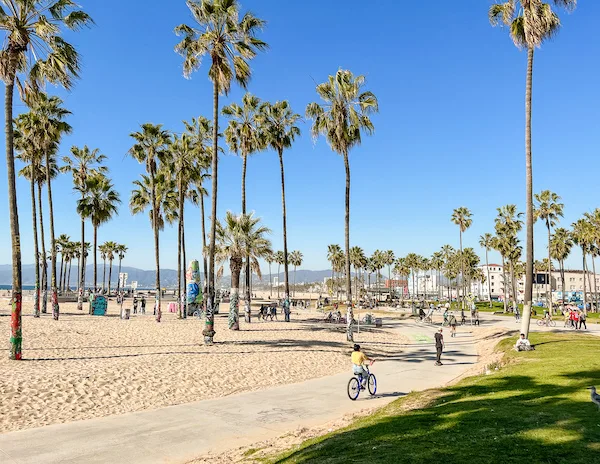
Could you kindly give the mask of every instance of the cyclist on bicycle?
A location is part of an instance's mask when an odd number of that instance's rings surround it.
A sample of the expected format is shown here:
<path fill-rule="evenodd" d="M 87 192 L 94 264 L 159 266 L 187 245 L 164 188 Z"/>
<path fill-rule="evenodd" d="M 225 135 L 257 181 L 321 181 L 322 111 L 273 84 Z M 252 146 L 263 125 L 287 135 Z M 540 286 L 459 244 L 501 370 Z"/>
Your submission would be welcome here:
<path fill-rule="evenodd" d="M 363 365 L 369 360 L 371 365 L 374 362 L 368 358 L 361 350 L 360 345 L 354 344 L 354 349 L 351 355 L 352 366 L 354 374 L 362 376 L 362 383 L 361 388 L 363 388 L 368 379 L 369 375 L 369 371 Z"/>

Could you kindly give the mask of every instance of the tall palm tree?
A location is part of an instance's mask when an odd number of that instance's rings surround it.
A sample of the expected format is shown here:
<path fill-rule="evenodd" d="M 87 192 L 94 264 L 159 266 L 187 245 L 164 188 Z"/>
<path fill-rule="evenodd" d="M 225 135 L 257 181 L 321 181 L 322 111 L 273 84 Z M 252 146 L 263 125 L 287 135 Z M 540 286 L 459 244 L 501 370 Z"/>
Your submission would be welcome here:
<path fill-rule="evenodd" d="M 212 157 L 212 147 L 210 146 L 212 142 L 213 126 L 211 121 L 207 117 L 200 116 L 196 118 L 192 118 L 191 122 L 184 121 L 186 132 L 192 139 L 196 151 L 197 161 L 197 167 L 200 171 L 194 182 L 196 189 L 195 202 L 199 203 L 201 215 L 202 241 L 202 250 L 204 277 L 205 286 L 208 278 L 208 269 L 206 255 L 206 248 L 205 211 L 204 198 L 209 195 L 205 187 L 205 183 L 210 177 L 210 168 Z"/>
<path fill-rule="evenodd" d="M 443 268 L 444 264 L 444 257 L 442 252 L 438 251 L 433 253 L 430 260 L 430 264 L 432 269 L 436 271 L 437 279 L 436 278 L 437 284 L 437 296 L 439 300 L 441 298 L 440 291 L 440 274 Z"/>
<path fill-rule="evenodd" d="M 564 301 L 566 297 L 564 260 L 568 257 L 572 249 L 574 243 L 571 234 L 567 229 L 561 228 L 556 228 L 552 236 L 550 245 L 552 258 L 558 261 L 560 270 L 562 289 L 561 309 L 564 310 Z"/>
<path fill-rule="evenodd" d="M 303 255 L 300 251 L 296 250 L 291 252 L 289 256 L 289 260 L 290 264 L 294 266 L 294 296 L 295 298 L 296 284 L 296 271 L 297 267 L 302 265 L 303 259 Z"/>
<path fill-rule="evenodd" d="M 89 175 L 106 174 L 109 169 L 101 164 L 106 160 L 106 156 L 101 154 L 98 149 L 90 150 L 87 145 L 82 148 L 74 146 L 71 149 L 71 157 L 66 156 L 62 158 L 65 165 L 61 168 L 61 172 L 71 172 L 73 177 L 74 188 L 80 195 L 82 199 L 86 196 L 86 189 L 88 185 L 86 181 Z M 80 270 L 77 307 L 78 311 L 83 309 L 83 292 L 85 285 L 85 268 L 83 265 Z M 81 216 L 81 248 L 80 253 L 82 257 L 85 252 L 84 250 L 85 242 L 85 217 Z"/>
<path fill-rule="evenodd" d="M 35 115 L 31 113 L 19 115 L 16 121 L 16 128 L 14 134 L 14 144 L 15 148 L 19 154 L 16 158 L 25 163 L 25 167 L 19 171 L 19 175 L 25 177 L 30 183 L 30 190 L 32 206 L 32 221 L 33 227 L 34 249 L 35 279 L 34 296 L 34 317 L 40 318 L 40 257 L 38 237 L 37 220 L 36 191 L 36 183 L 43 173 L 41 167 L 41 154 L 37 148 L 31 135 L 31 131 L 32 127 L 35 123 Z"/>
<path fill-rule="evenodd" d="M 106 242 L 97 247 L 100 252 L 101 259 L 103 260 L 103 266 L 102 287 L 102 293 L 105 293 L 106 271 L 106 260 L 108 256 L 109 249 L 108 244 L 108 242 Z"/>
<path fill-rule="evenodd" d="M 572 229 L 571 236 L 574 243 L 580 246 L 582 252 L 583 262 L 583 301 L 584 311 L 587 312 L 587 308 L 586 269 L 587 271 L 586 255 L 590 253 L 594 238 L 594 232 L 592 224 L 583 217 L 572 224 Z"/>
<path fill-rule="evenodd" d="M 157 217 L 158 213 L 157 208 L 155 177 L 160 163 L 169 157 L 169 146 L 171 142 L 171 135 L 166 131 L 162 129 L 162 125 L 155 125 L 148 123 L 141 125 L 141 131 L 129 134 L 136 142 L 129 151 L 129 155 L 139 162 L 144 164 L 150 180 L 151 212 L 154 218 L 152 222 L 154 235 L 154 245 L 156 269 L 155 282 L 156 314 L 156 321 L 160 323 L 161 317 L 160 266 L 159 251 L 159 231 Z"/>
<path fill-rule="evenodd" d="M 455 252 L 454 248 L 450 245 L 446 244 L 441 247 L 440 251 L 442 254 L 444 262 L 444 269 L 448 269 L 450 266 L 450 262 Z M 448 282 L 448 291 L 450 287 L 450 282 Z M 445 277 L 449 277 L 446 274 Z M 450 295 L 451 294 L 449 292 L 448 295 Z"/>
<path fill-rule="evenodd" d="M 202 57 L 207 54 L 211 60 L 209 71 L 209 78 L 213 84 L 213 144 L 211 168 L 212 186 L 211 228 L 209 243 L 209 295 L 205 328 L 203 332 L 206 344 L 212 344 L 214 335 L 214 317 L 212 309 L 215 295 L 215 284 L 214 277 L 217 210 L 218 173 L 219 96 L 229 93 L 233 79 L 245 89 L 251 77 L 249 61 L 255 57 L 258 51 L 266 49 L 268 45 L 256 37 L 257 32 L 264 26 L 265 22 L 248 12 L 239 19 L 239 4 L 237 0 L 188 0 L 187 4 L 194 18 L 195 27 L 182 24 L 175 29 L 175 33 L 183 38 L 174 50 L 184 57 L 183 73 L 187 79 L 200 66 Z"/>
<path fill-rule="evenodd" d="M 410 267 L 408 266 L 406 258 L 402 257 L 397 259 L 394 268 L 394 272 L 402 278 L 403 276 L 406 280 L 408 286 L 408 277 L 410 274 Z M 402 287 L 401 294 L 401 298 L 403 302 L 404 299 L 405 289 Z"/>
<path fill-rule="evenodd" d="M 351 263 L 354 267 L 355 279 L 355 290 L 354 294 L 358 302 L 360 296 L 358 290 L 358 275 L 359 271 L 362 267 L 366 257 L 365 256 L 363 249 L 357 246 L 355 246 L 350 249 L 350 253 Z"/>
<path fill-rule="evenodd" d="M 391 250 L 386 250 L 388 251 L 383 252 L 383 263 L 387 265 L 388 267 L 388 278 L 390 281 L 390 300 L 392 297 L 391 281 L 392 279 L 391 271 L 391 267 L 394 263 L 396 258 L 393 251 Z"/>
<path fill-rule="evenodd" d="M 241 270 L 245 259 L 249 257 L 255 271 L 260 275 L 260 268 L 258 264 L 258 260 L 272 254 L 271 243 L 265 236 L 271 231 L 260 224 L 260 218 L 256 218 L 251 214 L 242 214 L 237 216 L 230 212 L 227 212 L 224 223 L 217 223 L 217 262 L 222 263 L 229 260 L 231 272 L 231 288 L 229 322 L 229 329 L 234 330 L 239 330 L 239 285 Z M 219 274 L 223 274 L 221 268 Z"/>
<path fill-rule="evenodd" d="M 247 160 L 249 156 L 261 150 L 265 147 L 264 138 L 261 133 L 260 124 L 257 118 L 260 106 L 260 99 L 250 93 L 246 93 L 242 99 L 242 106 L 233 103 L 223 108 L 222 114 L 230 119 L 228 126 L 225 131 L 225 138 L 231 152 L 235 153 L 242 158 L 241 201 L 242 214 L 246 214 L 246 184 Z M 251 280 L 250 261 L 246 260 L 245 277 L 246 300 L 249 304 L 251 296 L 250 287 Z"/>
<path fill-rule="evenodd" d="M 491 289 L 490 275 L 489 264 L 489 250 L 493 248 L 493 237 L 491 233 L 486 233 L 482 235 L 481 234 L 479 244 L 480 246 L 485 249 L 486 255 L 486 259 L 487 277 L 488 287 L 489 307 L 492 308 Z"/>
<path fill-rule="evenodd" d="M 465 290 L 464 281 L 464 263 L 462 257 L 463 250 L 462 241 L 462 236 L 465 231 L 472 225 L 472 214 L 468 208 L 464 207 L 459 207 L 454 210 L 451 219 L 453 223 L 459 226 L 460 247 L 461 265 L 461 282 L 462 292 L 461 307 L 465 308 L 464 307 Z"/>
<path fill-rule="evenodd" d="M 327 259 L 331 263 L 332 273 L 332 278 L 331 276 L 332 284 L 332 289 L 334 288 L 335 274 L 336 267 L 334 263 L 337 258 L 342 251 L 340 246 L 337 244 L 328 244 Z"/>
<path fill-rule="evenodd" d="M 556 226 L 560 217 L 563 217 L 563 212 L 564 204 L 560 203 L 561 197 L 555 193 L 549 190 L 545 190 L 540 193 L 534 195 L 536 203 L 534 213 L 534 218 L 544 220 L 548 234 L 548 279 L 546 283 L 546 293 L 547 305 L 550 311 L 553 311 L 552 300 L 551 275 L 551 255 L 550 251 L 551 233 L 551 229 Z"/>
<path fill-rule="evenodd" d="M 345 262 L 346 284 L 347 314 L 347 341 L 353 341 L 353 315 L 350 267 L 350 240 L 349 236 L 350 220 L 350 174 L 349 155 L 350 149 L 361 143 L 361 133 L 373 134 L 374 126 L 368 115 L 378 111 L 378 100 L 371 91 L 363 91 L 365 80 L 364 76 L 355 76 L 349 71 L 339 69 L 335 76 L 329 76 L 328 81 L 317 86 L 316 90 L 324 104 L 310 103 L 306 109 L 307 117 L 313 119 L 312 133 L 315 138 L 320 134 L 324 135 L 333 151 L 342 156 L 344 162 L 346 179 L 345 198 Z"/>
<path fill-rule="evenodd" d="M 527 57 L 525 119 L 526 190 L 526 278 L 522 324 L 522 333 L 528 334 L 531 315 L 531 309 L 533 282 L 533 263 L 534 259 L 533 242 L 534 209 L 533 202 L 532 152 L 531 141 L 532 87 L 534 48 L 539 48 L 544 41 L 552 37 L 558 32 L 560 25 L 560 19 L 552 9 L 550 5 L 539 0 L 517 0 L 509 0 L 500 4 L 495 4 L 490 7 L 488 15 L 492 26 L 496 26 L 502 23 L 509 26 L 510 36 L 517 48 L 522 49 L 527 48 Z M 569 11 L 575 8 L 577 0 L 552 0 L 557 7 L 564 7 Z"/>
<path fill-rule="evenodd" d="M 283 252 L 285 257 L 287 257 L 287 220 L 285 186 L 285 177 L 283 155 L 284 150 L 291 147 L 296 137 L 300 137 L 300 130 L 296 124 L 300 117 L 300 115 L 294 113 L 287 101 L 279 101 L 273 104 L 266 102 L 261 105 L 260 112 L 257 117 L 259 122 L 262 133 L 268 146 L 277 152 L 279 159 L 281 179 L 282 205 L 283 235 Z M 284 264 L 285 293 L 289 294 L 289 277 L 287 264 Z"/>
<path fill-rule="evenodd" d="M 117 214 L 117 205 L 121 203 L 120 197 L 119 193 L 115 191 L 111 181 L 105 176 L 101 174 L 96 174 L 86 178 L 85 196 L 77 201 L 77 212 L 81 217 L 90 218 L 93 228 L 94 281 L 94 292 L 98 290 L 97 279 L 97 237 L 98 229 L 100 225 L 109 221 L 113 216 Z M 104 277 L 103 279 L 103 290 L 104 288 Z"/>
<path fill-rule="evenodd" d="M 414 300 L 415 296 L 415 280 L 416 272 L 418 268 L 420 262 L 420 258 L 417 254 L 413 253 L 409 253 L 405 258 L 406 266 L 410 269 L 410 273 L 412 276 L 412 286 L 411 299 Z"/>
<path fill-rule="evenodd" d="M 6 153 L 8 184 L 9 216 L 11 235 L 13 268 L 12 272 L 13 288 L 12 299 L 14 308 L 11 314 L 11 347 L 9 357 L 14 360 L 22 360 L 22 337 L 21 314 L 22 299 L 20 237 L 16 191 L 14 156 L 13 98 L 15 82 L 26 101 L 30 103 L 34 93 L 47 82 L 70 89 L 73 79 L 78 77 L 79 61 L 76 49 L 61 37 L 65 28 L 76 30 L 92 22 L 91 18 L 77 7 L 74 2 L 62 0 L 51 1 L 43 0 L 3 0 L 0 4 L 0 29 L 6 34 L 0 55 L 0 76 L 5 83 L 5 119 Z M 58 320 L 58 309 L 57 296 L 53 290 L 53 301 L 54 317 Z M 56 262 L 53 258 L 53 273 Z"/>
<path fill-rule="evenodd" d="M 520 259 L 521 253 L 517 234 L 522 229 L 523 223 L 521 219 L 523 213 L 517 211 L 517 206 L 512 204 L 497 208 L 498 215 L 495 221 L 496 238 L 494 247 L 499 251 L 502 257 L 503 273 L 503 284 L 505 297 L 504 300 L 504 311 L 507 311 L 507 282 L 505 269 L 506 261 L 510 264 L 511 278 L 513 285 L 513 310 L 517 304 L 514 283 L 514 263 Z"/>
<path fill-rule="evenodd" d="M 595 258 L 600 254 L 600 208 L 596 208 L 593 212 L 584 214 L 585 219 L 590 223 L 592 227 L 593 245 L 590 249 L 592 261 L 594 279 L 593 283 L 594 303 L 595 312 L 598 310 L 598 296 L 596 280 Z"/>
<path fill-rule="evenodd" d="M 371 258 L 371 262 L 376 275 L 377 295 L 377 300 L 380 301 L 380 288 L 381 290 L 380 284 L 381 270 L 386 265 L 385 257 L 383 252 L 379 250 L 375 250 Z"/>
<path fill-rule="evenodd" d="M 118 244 L 117 248 L 116 249 L 117 256 L 119 260 L 118 273 L 119 276 L 117 290 L 117 294 L 121 289 L 121 279 L 120 277 L 121 273 L 122 261 L 124 258 L 128 250 L 127 246 L 123 244 Z"/>
<path fill-rule="evenodd" d="M 61 253 L 60 273 L 59 280 L 59 285 L 62 293 L 63 289 L 64 290 L 62 285 L 63 279 L 65 255 L 69 243 L 71 243 L 70 236 L 65 234 L 61 234 L 56 240 L 57 253 Z"/>
<path fill-rule="evenodd" d="M 105 243 L 106 249 L 106 257 L 109 262 L 109 272 L 107 289 L 107 293 L 110 297 L 111 292 L 112 270 L 112 264 L 115 257 L 115 252 L 117 251 L 118 245 L 115 241 L 109 241 Z"/>

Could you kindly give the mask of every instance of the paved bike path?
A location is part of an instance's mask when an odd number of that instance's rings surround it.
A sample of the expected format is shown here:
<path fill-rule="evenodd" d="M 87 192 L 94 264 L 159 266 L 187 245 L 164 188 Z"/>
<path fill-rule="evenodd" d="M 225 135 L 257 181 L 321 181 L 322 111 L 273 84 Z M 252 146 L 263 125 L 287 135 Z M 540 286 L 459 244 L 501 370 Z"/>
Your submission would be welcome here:
<path fill-rule="evenodd" d="M 477 361 L 475 344 L 470 333 L 462 332 L 454 339 L 446 336 L 446 350 L 443 358 L 444 366 L 434 367 L 435 353 L 432 340 L 436 328 L 405 321 L 395 330 L 411 339 L 413 343 L 404 346 L 398 355 L 375 364 L 373 371 L 377 376 L 378 390 L 375 398 L 363 393 L 356 402 L 347 398 L 346 388 L 350 372 L 279 387 L 153 410 L 55 425 L 21 431 L 0 434 L 0 462 L 7 464 L 72 463 L 184 463 L 204 454 L 215 453 L 282 435 L 299 427 L 309 427 L 322 424 L 359 410 L 384 405 L 409 392 L 443 385 L 457 377 Z"/>

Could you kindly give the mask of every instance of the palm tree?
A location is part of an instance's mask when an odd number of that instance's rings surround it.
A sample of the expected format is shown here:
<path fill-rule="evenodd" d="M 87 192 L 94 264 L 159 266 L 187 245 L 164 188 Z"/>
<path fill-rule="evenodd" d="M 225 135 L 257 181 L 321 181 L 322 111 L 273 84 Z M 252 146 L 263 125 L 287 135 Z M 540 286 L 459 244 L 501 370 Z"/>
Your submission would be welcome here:
<path fill-rule="evenodd" d="M 441 247 L 440 251 L 442 255 L 444 262 L 444 269 L 448 269 L 450 266 L 450 262 L 455 252 L 454 248 L 447 244 Z M 448 290 L 451 290 L 450 289 L 450 282 L 448 284 Z M 448 295 L 451 300 L 450 295 L 450 291 L 449 291 Z M 449 277 L 446 274 L 445 277 Z"/>
<path fill-rule="evenodd" d="M 362 92 L 365 80 L 364 76 L 355 76 L 349 71 L 339 69 L 335 76 L 329 76 L 328 81 L 317 86 L 316 91 L 323 101 L 322 105 L 315 103 L 310 103 L 306 110 L 307 117 L 313 119 L 312 133 L 315 138 L 320 134 L 324 135 L 332 149 L 343 157 L 346 177 L 345 204 L 345 260 L 347 313 L 347 341 L 353 341 L 353 310 L 351 302 L 350 247 L 349 229 L 350 225 L 350 177 L 349 154 L 351 148 L 361 143 L 361 133 L 373 134 L 374 127 L 368 115 L 378 111 L 378 104 L 377 99 L 371 91 Z"/>
<path fill-rule="evenodd" d="M 30 181 L 30 189 L 32 205 L 32 215 L 34 246 L 35 279 L 34 296 L 34 317 L 40 318 L 40 271 L 39 248 L 37 224 L 36 189 L 36 183 L 43 173 L 41 170 L 41 155 L 37 149 L 33 139 L 30 135 L 30 131 L 35 114 L 29 113 L 18 117 L 15 124 L 14 141 L 15 148 L 19 154 L 17 158 L 26 164 L 24 168 L 19 171 L 19 175 L 24 177 Z"/>
<path fill-rule="evenodd" d="M 121 203 L 120 197 L 119 193 L 115 191 L 112 184 L 108 178 L 100 173 L 92 176 L 88 176 L 86 180 L 85 196 L 77 201 L 77 211 L 80 216 L 86 218 L 90 218 L 93 228 L 93 244 L 94 266 L 94 292 L 98 290 L 97 279 L 97 234 L 99 226 L 104 223 L 109 221 L 113 216 L 117 214 L 117 205 Z M 104 289 L 104 277 L 103 279 L 103 291 Z"/>
<path fill-rule="evenodd" d="M 569 255 L 574 243 L 571 235 L 569 231 L 563 228 L 556 228 L 552 236 L 550 245 L 551 251 L 551 257 L 559 262 L 560 271 L 562 286 L 562 296 L 561 309 L 564 310 L 564 302 L 566 295 L 564 269 L 564 261 Z"/>
<path fill-rule="evenodd" d="M 200 66 L 202 57 L 207 54 L 211 60 L 209 71 L 209 78 L 213 84 L 213 144 L 211 170 L 212 178 L 212 196 L 211 227 L 209 245 L 209 301 L 206 323 L 203 333 L 206 344 L 212 344 L 214 335 L 214 320 L 212 308 L 215 295 L 215 284 L 214 277 L 217 212 L 218 170 L 218 137 L 219 95 L 228 94 L 233 79 L 245 89 L 251 77 L 249 61 L 255 57 L 258 51 L 266 49 L 268 44 L 256 38 L 256 34 L 266 23 L 247 12 L 239 21 L 239 4 L 237 0 L 188 0 L 187 4 L 197 24 L 193 27 L 182 24 L 175 29 L 175 33 L 183 38 L 174 50 L 184 57 L 183 73 L 187 79 Z"/>
<path fill-rule="evenodd" d="M 380 272 L 386 264 L 384 253 L 379 250 L 375 250 L 371 258 L 371 262 L 374 270 L 376 274 L 377 295 L 377 300 L 380 301 L 380 278 L 381 274 Z"/>
<path fill-rule="evenodd" d="M 583 262 L 583 300 L 584 312 L 587 312 L 587 308 L 586 270 L 587 270 L 586 255 L 590 253 L 594 238 L 594 232 L 592 224 L 584 218 L 582 218 L 573 223 L 571 235 L 574 243 L 580 246 L 582 252 Z"/>
<path fill-rule="evenodd" d="M 444 264 L 444 260 L 443 253 L 440 251 L 433 253 L 430 260 L 430 264 L 431 268 L 437 272 L 437 296 L 439 300 L 441 298 L 440 291 L 440 273 L 443 268 Z"/>
<path fill-rule="evenodd" d="M 383 251 L 383 256 L 382 256 L 384 265 L 385 264 L 387 264 L 388 268 L 388 278 L 390 281 L 390 301 L 392 297 L 391 280 L 392 280 L 391 269 L 392 264 L 394 264 L 395 260 L 396 259 L 393 251 L 392 250 L 388 250 L 384 252 Z"/>
<path fill-rule="evenodd" d="M 492 246 L 493 242 L 493 237 L 491 233 L 486 233 L 482 235 L 481 234 L 479 244 L 480 246 L 485 249 L 486 255 L 486 261 L 487 275 L 488 287 L 489 307 L 492 308 L 491 289 L 490 275 L 489 264 L 489 260 L 488 256 L 489 254 L 489 250 L 493 248 Z"/>
<path fill-rule="evenodd" d="M 365 260 L 365 255 L 363 249 L 357 246 L 355 246 L 350 249 L 350 253 L 351 263 L 354 267 L 355 279 L 355 295 L 358 302 L 360 296 L 358 290 L 358 272 L 362 267 Z"/>
<path fill-rule="evenodd" d="M 223 108 L 222 114 L 230 119 L 228 126 L 225 131 L 225 138 L 231 152 L 239 155 L 242 159 L 241 202 L 242 210 L 242 214 L 246 214 L 246 184 L 247 160 L 249 156 L 263 149 L 265 146 L 257 116 L 259 112 L 260 104 L 260 99 L 250 93 L 246 93 L 242 99 L 242 106 L 233 103 Z M 245 271 L 246 302 L 250 303 L 250 286 L 251 278 L 250 263 L 247 259 Z"/>
<path fill-rule="evenodd" d="M 300 115 L 294 113 L 287 101 L 279 101 L 274 104 L 266 102 L 261 105 L 260 111 L 257 117 L 260 125 L 261 130 L 267 145 L 277 152 L 279 159 L 281 179 L 282 203 L 283 237 L 283 252 L 287 262 L 287 221 L 285 187 L 285 177 L 283 155 L 284 150 L 291 147 L 296 137 L 300 137 L 300 129 L 295 125 L 300 118 Z M 289 294 L 289 281 L 287 264 L 284 264 L 285 293 Z"/>
<path fill-rule="evenodd" d="M 206 257 L 206 249 L 205 212 L 204 199 L 208 194 L 204 184 L 210 177 L 210 165 L 212 157 L 210 145 L 212 141 L 212 122 L 205 117 L 201 116 L 197 118 L 192 118 L 191 122 L 184 121 L 186 132 L 192 138 L 196 153 L 197 159 L 197 167 L 200 171 L 194 181 L 196 189 L 196 199 L 200 206 L 201 216 L 202 240 L 202 250 L 204 277 L 205 286 L 208 278 L 208 269 Z"/>
<path fill-rule="evenodd" d="M 551 255 L 550 250 L 551 232 L 551 228 L 555 227 L 560 217 L 563 217 L 563 212 L 564 204 L 560 203 L 561 197 L 555 193 L 549 190 L 545 190 L 540 193 L 534 195 L 537 205 L 535 206 L 534 215 L 536 220 L 540 219 L 544 221 L 548 232 L 548 280 L 546 283 L 546 289 L 547 305 L 550 311 L 553 311 L 552 300 L 551 275 Z"/>
<path fill-rule="evenodd" d="M 412 286 L 411 299 L 414 300 L 415 296 L 415 275 L 419 265 L 420 260 L 418 255 L 414 253 L 409 253 L 405 258 L 406 266 L 410 269 L 410 273 L 412 276 Z"/>
<path fill-rule="evenodd" d="M 62 285 L 63 279 L 64 265 L 65 257 L 65 253 L 69 243 L 70 243 L 70 236 L 65 234 L 61 234 L 56 240 L 57 253 L 61 253 L 60 273 L 59 280 L 59 285 L 62 293 L 63 289 L 64 290 Z"/>
<path fill-rule="evenodd" d="M 592 228 L 593 241 L 593 245 L 590 249 L 592 261 L 594 280 L 593 290 L 594 296 L 594 307 L 596 312 L 598 309 L 598 298 L 596 281 L 595 258 L 599 255 L 600 245 L 600 208 L 596 208 L 593 212 L 584 214 L 585 219 L 591 224 Z"/>
<path fill-rule="evenodd" d="M 459 207 L 453 211 L 451 221 L 455 224 L 459 226 L 461 266 L 461 282 L 462 292 L 461 307 L 465 308 L 464 307 L 465 288 L 464 283 L 464 263 L 462 257 L 463 250 L 462 241 L 462 236 L 465 231 L 472 225 L 472 214 L 468 208 L 464 207 Z"/>
<path fill-rule="evenodd" d="M 296 284 L 296 271 L 297 267 L 302 265 L 303 259 L 303 254 L 299 251 L 295 250 L 297 251 L 292 251 L 289 256 L 289 260 L 290 264 L 294 266 L 294 296 L 295 298 Z"/>
<path fill-rule="evenodd" d="M 504 3 L 492 5 L 489 10 L 489 19 L 493 27 L 502 23 L 510 27 L 510 36 L 517 48 L 521 49 L 527 48 L 526 96 L 525 112 L 526 190 L 526 279 L 524 299 L 524 307 L 521 332 L 527 336 L 530 324 L 533 281 L 533 263 L 534 259 L 533 242 L 534 209 L 533 204 L 532 154 L 531 141 L 532 84 L 534 49 L 556 34 L 560 26 L 560 20 L 549 4 L 544 3 L 540 0 L 518 0 L 520 8 L 516 8 L 517 0 L 509 0 Z M 576 5 L 576 0 L 554 0 L 554 5 L 564 7 L 570 12 Z"/>
<path fill-rule="evenodd" d="M 63 156 L 63 162 L 66 164 L 61 168 L 61 172 L 68 172 L 72 173 L 74 186 L 74 190 L 80 193 L 81 199 L 85 198 L 87 185 L 86 181 L 89 175 L 104 174 L 108 173 L 108 168 L 102 165 L 107 156 L 100 154 L 99 149 L 90 150 L 88 146 L 81 148 L 74 146 L 70 149 L 72 157 Z M 82 266 L 80 270 L 79 281 L 77 309 L 82 311 L 83 307 L 83 292 L 85 285 L 85 268 Z M 85 238 L 85 217 L 81 216 L 81 248 L 80 253 L 83 257 L 84 252 Z"/>
<path fill-rule="evenodd" d="M 103 261 L 103 267 L 102 288 L 102 293 L 105 293 L 106 270 L 106 261 L 108 254 L 109 249 L 108 248 L 108 242 L 106 242 L 101 245 L 97 247 L 100 252 L 101 258 Z"/>
<path fill-rule="evenodd" d="M 128 250 L 128 247 L 123 244 L 118 244 L 115 250 L 116 253 L 119 260 L 118 273 L 119 277 L 117 287 L 117 292 L 118 294 L 121 289 L 121 280 L 120 275 L 121 277 L 121 271 L 122 261 L 124 258 Z"/>
<path fill-rule="evenodd" d="M 156 312 L 156 321 L 160 323 L 161 317 L 160 269 L 159 248 L 159 231 L 157 217 L 157 204 L 155 179 L 159 162 L 163 162 L 169 155 L 169 146 L 171 142 L 171 137 L 169 133 L 162 129 L 162 125 L 155 125 L 148 123 L 141 125 L 141 131 L 129 134 L 136 142 L 129 151 L 129 155 L 139 162 L 145 164 L 146 170 L 150 180 L 151 212 L 153 216 L 152 224 L 153 226 L 156 269 L 155 284 Z"/>
<path fill-rule="evenodd" d="M 282 265 L 287 266 L 287 262 L 284 255 L 283 251 L 277 251 L 274 255 L 274 259 L 275 261 L 278 265 L 278 275 L 277 273 L 278 285 L 277 294 L 278 300 L 280 297 L 279 288 L 279 284 L 280 266 Z"/>
<path fill-rule="evenodd" d="M 407 264 L 406 258 L 397 258 L 394 268 L 394 272 L 400 276 L 400 278 L 405 277 L 407 281 L 410 273 L 410 268 Z M 402 302 L 404 299 L 404 287 L 401 292 L 401 296 Z"/>
<path fill-rule="evenodd" d="M 79 61 L 76 49 L 60 36 L 65 28 L 76 30 L 92 22 L 91 18 L 70 1 L 60 0 L 53 1 L 39 0 L 2 0 L 0 19 L 0 29 L 6 34 L 0 57 L 0 76 L 5 82 L 5 124 L 9 210 L 12 250 L 13 309 L 11 317 L 11 340 L 10 359 L 20 360 L 22 347 L 21 307 L 22 303 L 20 241 L 14 160 L 13 98 L 15 81 L 27 102 L 31 103 L 34 93 L 47 82 L 70 89 L 74 78 L 78 77 Z M 53 290 L 53 308 L 54 318 L 58 320 L 58 309 L 57 296 Z M 55 253 L 53 249 L 53 282 L 55 283 Z M 51 238 L 53 247 L 55 241 Z"/>
<path fill-rule="evenodd" d="M 265 236 L 271 231 L 267 228 L 260 225 L 260 219 L 253 216 L 244 214 L 237 216 L 227 211 L 224 224 L 217 223 L 217 262 L 222 263 L 229 260 L 231 273 L 231 288 L 229 322 L 229 329 L 234 330 L 239 330 L 239 285 L 241 270 L 245 259 L 249 257 L 254 269 L 260 277 L 260 268 L 257 260 L 265 257 L 272 253 L 271 243 Z M 222 267 L 218 273 L 222 275 Z"/>
<path fill-rule="evenodd" d="M 109 241 L 105 243 L 106 249 L 106 257 L 109 262 L 109 276 L 108 278 L 107 293 L 109 297 L 111 293 L 112 269 L 112 264 L 115 257 L 115 252 L 117 251 L 118 245 L 115 241 Z"/>
<path fill-rule="evenodd" d="M 524 222 L 520 219 L 524 213 L 518 212 L 515 204 L 509 204 L 497 209 L 498 215 L 495 221 L 496 238 L 494 247 L 498 250 L 502 256 L 503 274 L 503 282 L 505 298 L 504 299 L 504 311 L 507 312 L 507 300 L 506 296 L 507 290 L 507 282 L 505 268 L 506 261 L 509 261 L 511 272 L 511 279 L 513 286 L 513 311 L 517 305 L 515 288 L 514 267 L 514 263 L 520 259 L 521 255 L 521 249 L 517 235 L 522 228 Z"/>

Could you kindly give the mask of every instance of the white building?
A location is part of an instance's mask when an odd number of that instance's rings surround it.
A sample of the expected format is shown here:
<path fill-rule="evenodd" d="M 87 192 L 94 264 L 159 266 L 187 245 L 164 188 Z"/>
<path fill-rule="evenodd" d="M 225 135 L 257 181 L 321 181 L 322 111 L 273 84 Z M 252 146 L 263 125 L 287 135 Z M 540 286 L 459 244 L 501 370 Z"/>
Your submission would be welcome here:
<path fill-rule="evenodd" d="M 494 299 L 504 295 L 504 282 L 503 269 L 502 265 L 490 263 L 489 265 L 484 265 L 480 266 L 486 278 L 486 282 L 484 283 L 478 281 L 471 284 L 471 293 L 475 296 L 482 300 L 488 300 L 490 293 L 493 300 Z"/>

